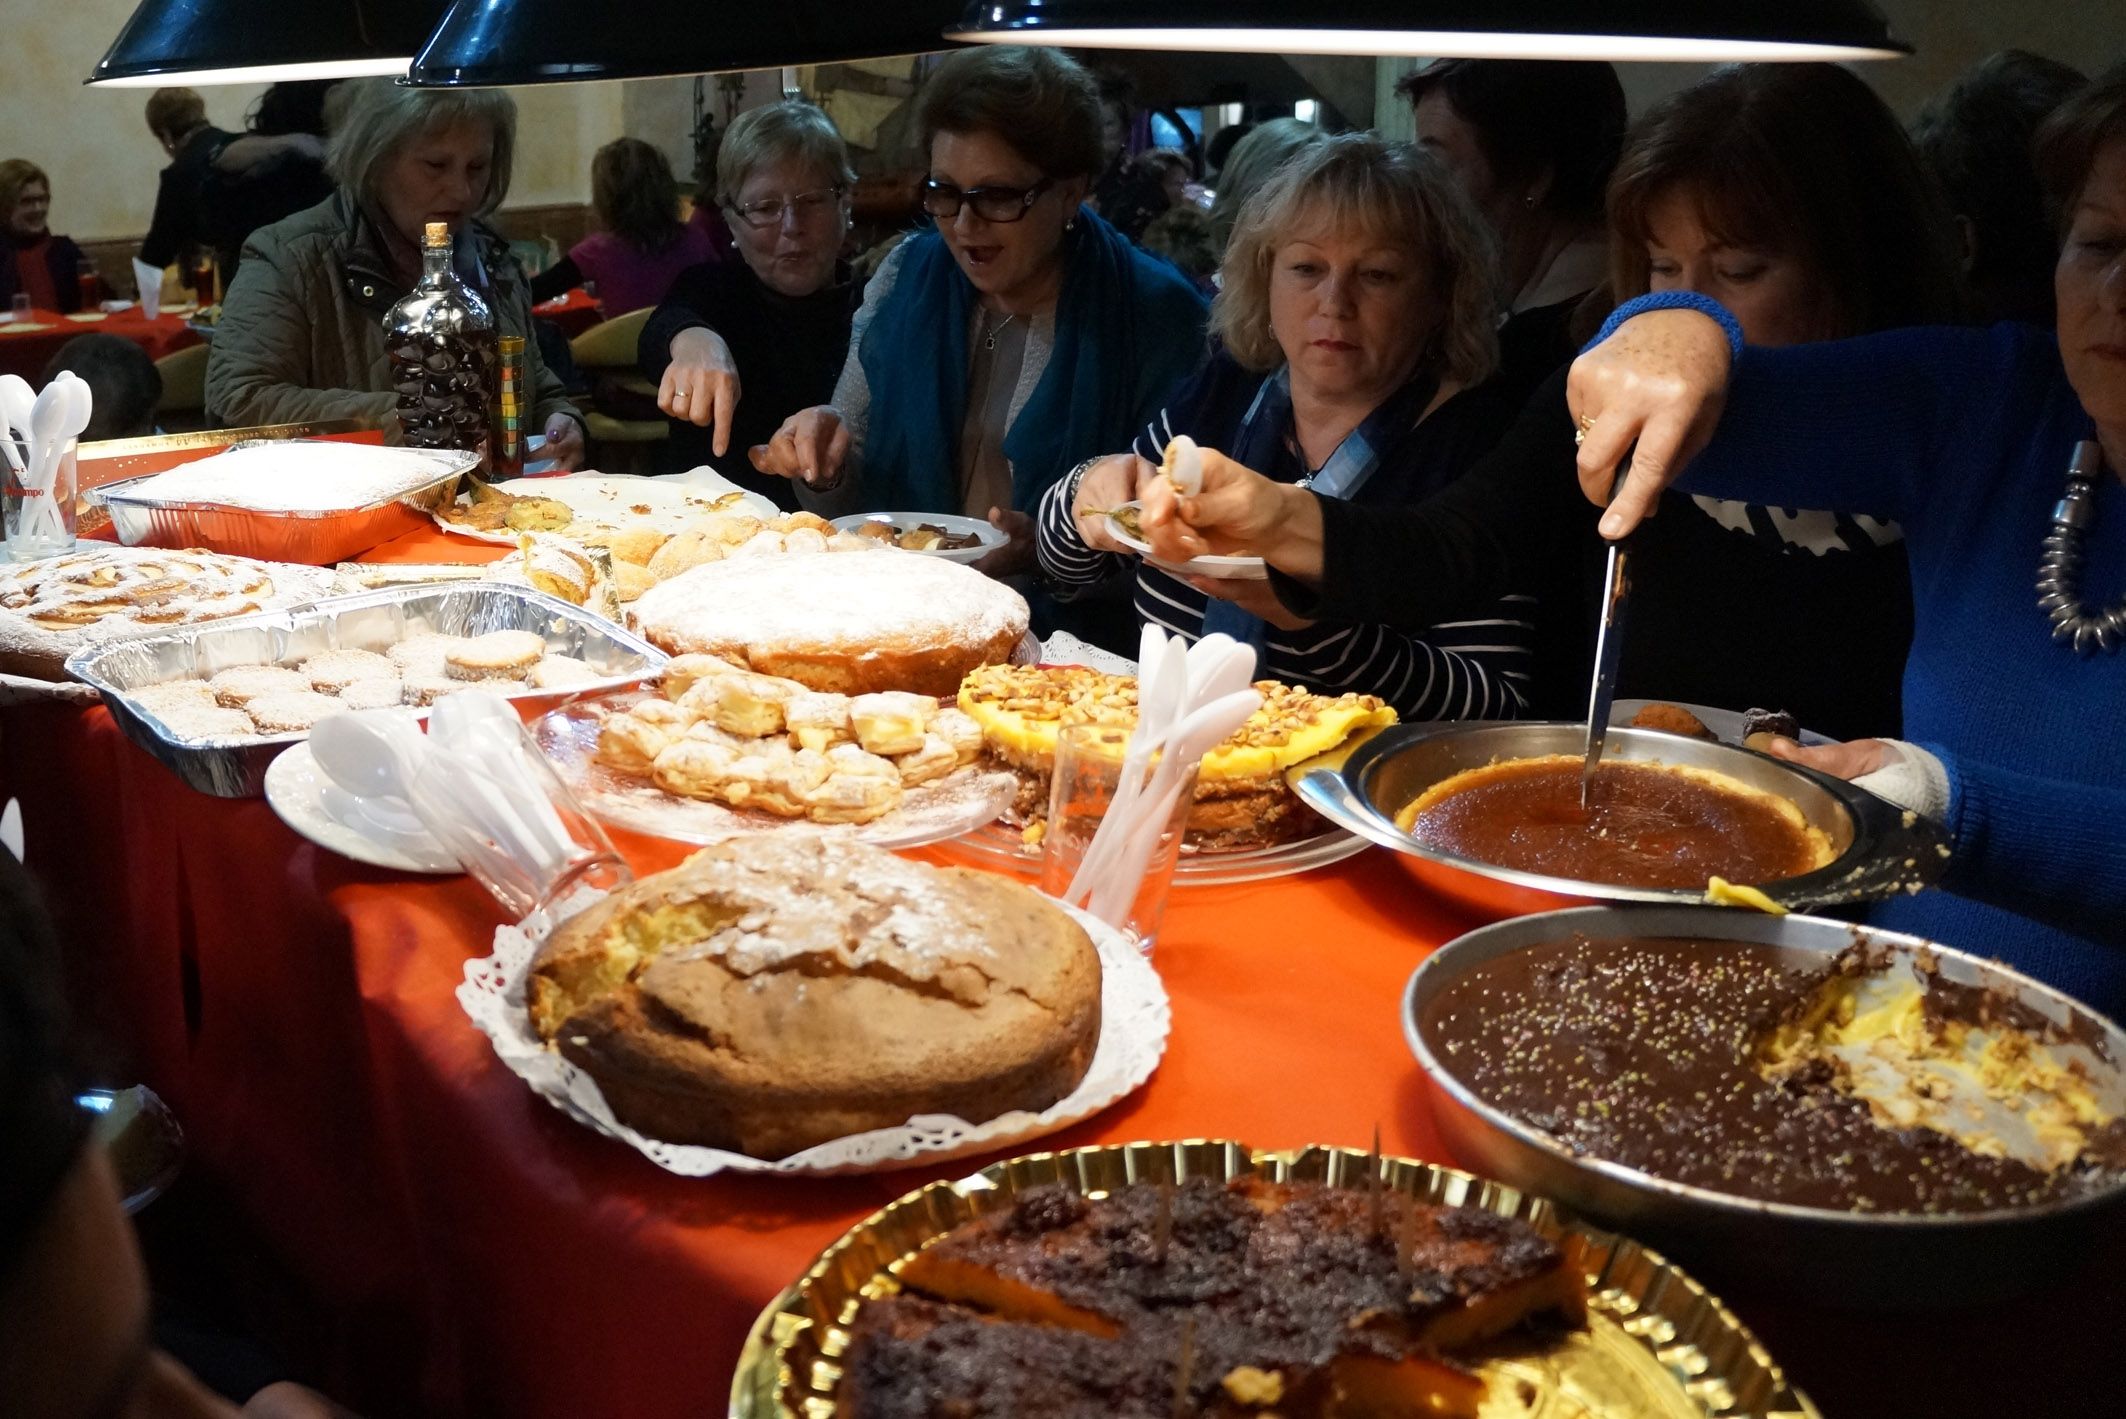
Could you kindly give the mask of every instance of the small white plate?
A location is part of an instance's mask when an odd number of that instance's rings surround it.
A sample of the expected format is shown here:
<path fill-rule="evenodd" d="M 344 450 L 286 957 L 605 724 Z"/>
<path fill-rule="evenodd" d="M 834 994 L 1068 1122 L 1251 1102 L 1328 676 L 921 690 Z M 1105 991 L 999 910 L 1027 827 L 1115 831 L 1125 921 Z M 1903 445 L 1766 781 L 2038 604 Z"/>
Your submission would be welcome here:
<path fill-rule="evenodd" d="M 1154 565 L 1181 576 L 1198 576 L 1222 580 L 1265 580 L 1268 574 L 1266 563 L 1259 557 L 1224 556 L 1201 556 L 1182 563 L 1171 562 L 1154 555 L 1148 543 L 1130 533 L 1124 525 L 1110 513 L 1107 520 L 1109 533 L 1119 542 L 1142 555 Z M 1141 508 L 1140 504 L 1130 503 L 1125 508 Z"/>
<path fill-rule="evenodd" d="M 980 540 L 976 546 L 949 550 L 919 551 L 919 555 L 931 556 L 965 564 L 974 562 L 1009 539 L 1004 532 L 985 520 L 962 516 L 925 513 L 875 512 L 851 515 L 835 519 L 832 525 L 840 531 L 859 532 L 866 524 L 881 523 L 906 531 L 925 524 L 939 528 L 949 533 L 974 535 Z"/>
<path fill-rule="evenodd" d="M 1641 699 L 1618 699 L 1612 704 L 1611 722 L 1612 726 L 1628 726 L 1638 713 L 1651 704 L 1669 704 L 1689 712 L 1724 742 L 1736 746 L 1742 745 L 1744 716 L 1742 712 L 1676 701 Z M 1818 746 L 1837 742 L 1813 731 L 1802 729 L 1797 736 L 1800 743 L 1806 746 Z"/>
<path fill-rule="evenodd" d="M 452 876 L 462 871 L 456 859 L 424 835 L 413 851 L 379 842 L 342 822 L 328 807 L 328 795 L 339 793 L 317 765 L 307 741 L 291 745 L 271 763 L 264 778 L 264 794 L 269 804 L 288 827 L 319 846 L 365 864 L 407 872 Z"/>

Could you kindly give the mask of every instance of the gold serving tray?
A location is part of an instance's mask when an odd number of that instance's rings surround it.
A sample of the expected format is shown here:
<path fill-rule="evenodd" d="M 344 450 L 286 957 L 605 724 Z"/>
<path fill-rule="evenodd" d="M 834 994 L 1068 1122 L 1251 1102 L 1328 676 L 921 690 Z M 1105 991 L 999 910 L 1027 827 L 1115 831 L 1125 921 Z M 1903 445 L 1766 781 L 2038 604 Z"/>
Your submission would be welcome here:
<path fill-rule="evenodd" d="M 1389 1187 L 1425 1202 L 1477 1207 L 1522 1220 L 1578 1251 L 1590 1280 L 1590 1321 L 1586 1331 L 1547 1340 L 1511 1336 L 1464 1357 L 1489 1383 L 1482 1419 L 1821 1419 L 1812 1403 L 1787 1383 L 1779 1366 L 1732 1313 L 1683 1272 L 1640 1244 L 1572 1222 L 1547 1200 L 1439 1165 L 1317 1145 L 1283 1152 L 1257 1151 L 1235 1141 L 1136 1143 L 1026 1155 L 956 1181 L 941 1181 L 912 1192 L 850 1229 L 755 1321 L 734 1376 L 729 1414 L 735 1419 L 831 1419 L 849 1327 L 862 1300 L 895 1293 L 894 1264 L 963 1223 L 1011 1204 L 1021 1190 L 1057 1183 L 1092 1196 L 1134 1183 L 1262 1175 L 1274 1180 L 1362 1186 L 1375 1169 Z"/>

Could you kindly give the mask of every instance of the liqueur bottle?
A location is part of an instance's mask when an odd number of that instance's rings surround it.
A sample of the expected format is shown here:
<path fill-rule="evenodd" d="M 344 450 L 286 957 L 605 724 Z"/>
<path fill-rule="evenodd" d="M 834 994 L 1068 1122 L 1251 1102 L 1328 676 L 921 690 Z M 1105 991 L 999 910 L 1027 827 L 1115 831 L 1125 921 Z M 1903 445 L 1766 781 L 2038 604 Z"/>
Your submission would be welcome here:
<path fill-rule="evenodd" d="M 427 223 L 423 251 L 423 273 L 416 287 L 393 307 L 385 318 L 385 341 L 404 442 L 411 446 L 468 450 L 486 454 L 498 346 L 495 324 L 487 303 L 452 272 L 452 240 L 446 223 Z"/>

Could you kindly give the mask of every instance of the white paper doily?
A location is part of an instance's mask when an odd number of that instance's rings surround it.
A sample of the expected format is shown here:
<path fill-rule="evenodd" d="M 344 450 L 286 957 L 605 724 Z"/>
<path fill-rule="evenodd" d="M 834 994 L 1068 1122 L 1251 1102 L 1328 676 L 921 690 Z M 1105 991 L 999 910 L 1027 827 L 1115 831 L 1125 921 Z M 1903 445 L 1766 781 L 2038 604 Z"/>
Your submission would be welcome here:
<path fill-rule="evenodd" d="M 551 927 L 534 919 L 497 928 L 492 955 L 468 962 L 456 997 L 474 1024 L 489 1038 L 502 1062 L 539 1094 L 578 1122 L 635 1148 L 662 1168 L 683 1176 L 708 1176 L 723 1171 L 819 1176 L 886 1171 L 950 1160 L 1044 1137 L 1085 1119 L 1144 1085 L 1163 1056 L 1171 1021 L 1168 997 L 1156 972 L 1126 936 L 1075 908 L 1058 903 L 1091 935 L 1102 964 L 1102 1031 L 1088 1072 L 1069 1096 L 1037 1114 L 1017 1110 L 977 1126 L 950 1115 L 920 1115 L 903 1126 L 850 1135 L 771 1162 L 724 1150 L 652 1140 L 616 1120 L 593 1079 L 539 1039 L 529 1023 L 524 987 L 532 958 Z M 596 897 L 588 893 L 563 903 L 571 912 L 589 905 Z"/>

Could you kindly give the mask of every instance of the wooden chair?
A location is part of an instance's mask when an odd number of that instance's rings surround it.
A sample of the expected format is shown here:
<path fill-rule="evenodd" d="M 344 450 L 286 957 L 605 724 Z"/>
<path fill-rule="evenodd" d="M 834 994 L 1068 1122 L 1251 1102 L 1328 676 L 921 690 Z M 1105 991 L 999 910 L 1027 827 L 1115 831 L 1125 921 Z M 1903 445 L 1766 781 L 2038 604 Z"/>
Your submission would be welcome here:
<path fill-rule="evenodd" d="M 649 447 L 667 439 L 670 425 L 656 409 L 657 385 L 641 376 L 637 364 L 638 341 L 652 310 L 646 308 L 607 319 L 570 340 L 570 354 L 591 385 L 590 407 L 586 411 L 586 429 L 592 446 L 586 465 L 617 471 L 612 465 L 627 465 L 631 471 L 647 463 Z"/>
<path fill-rule="evenodd" d="M 155 410 L 158 426 L 171 431 L 200 428 L 204 422 L 204 385 L 210 346 L 202 343 L 176 351 L 156 361 L 155 366 L 162 383 L 162 391 Z"/>

